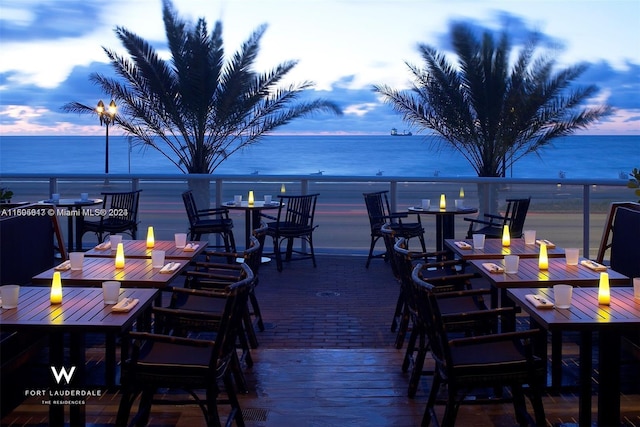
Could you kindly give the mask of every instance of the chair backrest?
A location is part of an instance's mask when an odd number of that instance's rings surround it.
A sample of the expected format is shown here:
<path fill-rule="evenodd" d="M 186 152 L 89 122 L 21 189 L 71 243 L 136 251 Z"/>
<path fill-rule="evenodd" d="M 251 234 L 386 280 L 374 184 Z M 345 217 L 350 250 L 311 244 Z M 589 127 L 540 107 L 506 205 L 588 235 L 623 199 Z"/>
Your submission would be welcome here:
<path fill-rule="evenodd" d="M 198 219 L 198 211 L 195 200 L 192 190 L 189 190 L 182 193 L 182 197 L 185 208 L 188 218 L 190 225 L 193 226 L 195 225 Z"/>
<path fill-rule="evenodd" d="M 623 207 L 618 207 L 616 211 L 615 220 L 613 224 L 610 260 L 610 265 L 612 269 L 631 278 L 640 277 L 640 210 L 636 210 Z"/>
<path fill-rule="evenodd" d="M 529 208 L 531 197 L 524 199 L 506 199 L 507 203 L 506 213 L 505 211 L 506 224 L 508 224 L 511 237 L 518 238 L 522 237 L 525 220 Z"/>
<path fill-rule="evenodd" d="M 280 207 L 278 213 L 277 221 L 279 228 L 283 228 L 312 231 L 315 225 L 313 225 L 318 194 L 312 194 L 308 195 L 292 196 L 282 195 L 278 195 L 280 202 Z"/>
<path fill-rule="evenodd" d="M 625 208 L 637 211 L 640 211 L 640 203 L 632 202 L 612 202 L 606 219 L 600 244 L 596 259 L 596 262 L 603 263 L 606 253 L 612 246 L 612 234 L 618 208 Z"/>
<path fill-rule="evenodd" d="M 223 372 L 233 360 L 232 356 L 236 349 L 237 334 L 241 333 L 243 316 L 246 311 L 249 295 L 255 285 L 255 276 L 249 267 L 245 264 L 241 264 L 243 271 L 242 279 L 226 287 L 224 291 L 226 295 L 225 306 L 221 319 L 221 323 L 217 332 L 211 362 L 211 368 L 218 372 Z"/>
<path fill-rule="evenodd" d="M 379 231 L 384 223 L 389 220 L 390 210 L 388 199 L 388 191 L 378 191 L 380 192 L 364 193 L 363 194 L 372 232 Z"/>
<path fill-rule="evenodd" d="M 259 241 L 255 236 L 250 236 L 249 242 L 249 246 L 243 253 L 244 264 L 245 264 L 251 269 L 254 274 L 257 274 L 261 263 L 262 246 Z"/>
<path fill-rule="evenodd" d="M 104 209 L 107 210 L 108 217 L 112 221 L 120 221 L 123 223 L 137 223 L 139 201 L 140 189 L 135 191 L 127 192 L 103 192 L 101 193 L 104 199 L 103 204 Z"/>
<path fill-rule="evenodd" d="M 257 245 L 255 256 L 253 262 L 250 267 L 257 276 L 259 268 L 262 263 L 262 256 L 264 248 L 266 236 L 268 230 L 268 226 L 265 222 L 261 222 L 259 228 L 253 230 L 251 239 L 250 240 L 250 248 Z"/>
<path fill-rule="evenodd" d="M 421 276 L 422 264 L 417 264 L 412 271 L 411 278 L 411 282 L 413 290 L 413 295 L 415 299 L 414 305 L 418 318 L 425 324 L 432 356 L 436 362 L 436 367 L 439 371 L 441 376 L 445 380 L 449 378 L 448 367 L 452 367 L 452 360 L 445 325 L 438 305 L 434 286 L 424 281 Z"/>

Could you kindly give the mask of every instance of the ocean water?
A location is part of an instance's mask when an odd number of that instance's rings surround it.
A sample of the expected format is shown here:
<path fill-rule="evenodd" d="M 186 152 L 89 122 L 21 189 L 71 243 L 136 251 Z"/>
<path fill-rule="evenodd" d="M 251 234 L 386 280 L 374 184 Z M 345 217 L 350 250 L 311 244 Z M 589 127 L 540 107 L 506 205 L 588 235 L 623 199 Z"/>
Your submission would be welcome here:
<path fill-rule="evenodd" d="M 408 137 L 378 136 L 267 136 L 261 142 L 231 156 L 215 172 L 223 174 L 312 174 L 321 172 L 325 175 L 355 176 L 473 177 L 477 174 L 460 153 L 447 149 L 434 149 L 433 140 L 419 135 Z M 519 160 L 507 175 L 516 178 L 556 178 L 561 175 L 568 178 L 626 179 L 633 168 L 640 167 L 640 136 L 569 136 L 555 140 L 553 145 Z M 98 136 L 83 137 L 47 136 L 1 136 L 0 141 L 0 173 L 104 173 L 105 149 L 105 138 Z M 181 173 L 174 165 L 155 150 L 134 145 L 130 147 L 128 138 L 120 136 L 111 136 L 109 140 L 110 150 L 110 173 Z"/>

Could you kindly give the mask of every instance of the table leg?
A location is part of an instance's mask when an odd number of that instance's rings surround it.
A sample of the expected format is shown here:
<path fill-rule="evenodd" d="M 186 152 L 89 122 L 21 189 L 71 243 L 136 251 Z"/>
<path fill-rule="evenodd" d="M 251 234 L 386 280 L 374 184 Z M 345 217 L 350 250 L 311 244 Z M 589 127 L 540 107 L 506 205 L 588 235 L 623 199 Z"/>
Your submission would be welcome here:
<path fill-rule="evenodd" d="M 553 331 L 551 334 L 551 359 L 552 387 L 559 389 L 562 385 L 562 331 Z"/>
<path fill-rule="evenodd" d="M 252 214 L 250 209 L 245 210 L 245 250 L 249 247 L 252 228 Z"/>
<path fill-rule="evenodd" d="M 82 232 L 84 221 L 84 217 L 83 215 L 79 215 L 75 220 L 75 233 L 76 237 L 75 240 L 76 240 L 75 244 L 76 250 L 82 250 Z M 98 242 L 101 243 L 103 242 Z"/>
<path fill-rule="evenodd" d="M 592 335 L 591 331 L 583 331 L 580 335 L 580 354 L 579 358 L 580 368 L 579 406 L 579 426 L 591 426 L 591 393 L 592 389 L 591 382 L 592 360 L 591 356 L 592 348 Z"/>
<path fill-rule="evenodd" d="M 598 405 L 598 425 L 603 426 L 616 426 L 620 425 L 620 373 L 619 369 L 620 357 L 620 343 L 619 334 L 613 331 L 607 330 L 608 331 L 601 330 L 599 333 L 599 382 Z"/>
<path fill-rule="evenodd" d="M 444 244 L 444 224 L 443 215 L 436 215 L 436 250 L 439 251 L 443 250 Z"/>

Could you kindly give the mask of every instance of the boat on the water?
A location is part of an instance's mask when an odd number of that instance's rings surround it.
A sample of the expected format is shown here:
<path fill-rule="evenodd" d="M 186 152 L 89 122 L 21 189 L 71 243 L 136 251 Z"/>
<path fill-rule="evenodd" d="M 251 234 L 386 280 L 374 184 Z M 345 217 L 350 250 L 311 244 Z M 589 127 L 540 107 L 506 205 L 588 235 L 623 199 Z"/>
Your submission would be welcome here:
<path fill-rule="evenodd" d="M 406 130 L 401 133 L 398 132 L 396 128 L 392 128 L 391 131 L 391 135 L 394 136 L 412 136 L 412 132 L 407 132 Z"/>

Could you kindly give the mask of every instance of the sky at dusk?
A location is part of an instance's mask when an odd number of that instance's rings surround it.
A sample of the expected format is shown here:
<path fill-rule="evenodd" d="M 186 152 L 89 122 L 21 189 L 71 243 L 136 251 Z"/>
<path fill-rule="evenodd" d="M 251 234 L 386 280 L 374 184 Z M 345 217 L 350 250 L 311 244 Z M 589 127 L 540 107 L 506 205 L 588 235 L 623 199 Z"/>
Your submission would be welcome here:
<path fill-rule="evenodd" d="M 516 42 L 529 29 L 543 33 L 545 44 L 557 51 L 558 65 L 564 67 L 584 61 L 591 65 L 578 83 L 598 85 L 600 91 L 594 102 L 608 102 L 617 112 L 588 130 L 592 134 L 640 134 L 640 0 L 224 0 L 174 0 L 174 5 L 180 16 L 192 21 L 204 16 L 212 29 L 215 21 L 222 20 L 226 52 L 231 55 L 259 24 L 267 23 L 268 28 L 262 40 L 256 71 L 266 71 L 282 61 L 299 60 L 298 66 L 289 75 L 292 81 L 312 80 L 317 84 L 311 96 L 332 100 L 344 110 L 344 116 L 318 115 L 300 120 L 281 129 L 279 133 L 336 134 L 388 134 L 391 127 L 406 129 L 399 115 L 381 101 L 372 90 L 373 84 L 387 84 L 397 88 L 408 87 L 410 76 L 406 63 L 421 65 L 416 46 L 422 42 L 449 52 L 449 28 L 452 21 L 465 21 L 477 26 L 494 29 L 507 27 Z M 0 8 L 0 135 L 100 135 L 104 132 L 95 116 L 83 116 L 62 112 L 61 106 L 73 100 L 93 106 L 100 99 L 111 100 L 87 79 L 92 71 L 114 76 L 102 46 L 124 52 L 113 31 L 116 26 L 123 26 L 149 41 L 162 53 L 166 52 L 161 0 L 112 0 L 100 2 L 81 0 L 1 0 Z"/>

